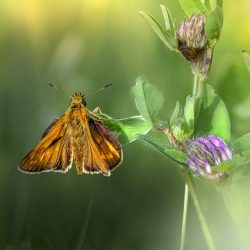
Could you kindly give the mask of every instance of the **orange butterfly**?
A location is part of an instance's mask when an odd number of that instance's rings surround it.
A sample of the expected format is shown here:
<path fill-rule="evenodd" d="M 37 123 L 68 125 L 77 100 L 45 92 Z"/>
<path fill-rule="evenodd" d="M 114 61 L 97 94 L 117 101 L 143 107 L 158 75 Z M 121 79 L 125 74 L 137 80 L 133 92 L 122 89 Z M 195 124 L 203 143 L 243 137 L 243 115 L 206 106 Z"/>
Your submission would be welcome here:
<path fill-rule="evenodd" d="M 44 133 L 41 140 L 21 161 L 19 165 L 19 170 L 26 173 L 37 173 L 53 171 L 66 173 L 71 168 L 73 160 L 74 160 L 78 174 L 87 173 L 101 173 L 106 176 L 110 176 L 110 171 L 122 161 L 122 150 L 120 145 L 109 129 L 99 120 L 97 116 L 86 108 L 86 102 L 83 94 L 79 93 L 75 93 L 72 97 L 72 100 L 69 108 L 63 116 L 54 120 Z"/>

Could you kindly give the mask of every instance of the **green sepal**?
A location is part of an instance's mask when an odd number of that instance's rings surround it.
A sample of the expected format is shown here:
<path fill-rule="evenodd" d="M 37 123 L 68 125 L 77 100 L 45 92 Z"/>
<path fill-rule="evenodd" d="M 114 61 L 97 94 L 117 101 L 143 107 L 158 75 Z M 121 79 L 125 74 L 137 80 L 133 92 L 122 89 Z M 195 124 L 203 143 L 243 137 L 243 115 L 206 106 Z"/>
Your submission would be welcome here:
<path fill-rule="evenodd" d="M 165 27 L 165 29 L 167 32 L 171 32 L 172 36 L 175 38 L 176 38 L 176 34 L 174 22 L 171 14 L 169 10 L 166 6 L 161 4 L 160 7 L 163 15 Z"/>
<path fill-rule="evenodd" d="M 171 29 L 171 27 L 173 27 L 173 23 L 169 22 L 169 26 L 168 26 L 167 21 L 168 11 L 167 14 L 165 14 L 164 18 L 165 22 L 165 26 L 170 28 L 170 29 L 164 29 L 157 19 L 156 19 L 151 15 L 150 14 L 143 11 L 138 12 L 142 15 L 142 16 L 147 22 L 155 33 L 166 46 L 172 51 L 176 51 L 177 47 L 177 42 L 176 38 L 175 31 Z M 170 17 L 168 20 L 170 21 L 171 19 Z"/>

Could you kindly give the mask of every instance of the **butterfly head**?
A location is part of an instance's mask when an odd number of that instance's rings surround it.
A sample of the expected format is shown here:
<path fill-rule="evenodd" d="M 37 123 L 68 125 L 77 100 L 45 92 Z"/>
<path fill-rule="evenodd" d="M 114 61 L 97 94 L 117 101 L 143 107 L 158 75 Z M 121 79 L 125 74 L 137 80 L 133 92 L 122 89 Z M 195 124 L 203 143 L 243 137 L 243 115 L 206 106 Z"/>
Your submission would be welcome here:
<path fill-rule="evenodd" d="M 72 96 L 71 107 L 72 108 L 81 108 L 82 106 L 86 106 L 86 102 L 83 94 L 79 92 L 80 93 L 74 93 Z"/>

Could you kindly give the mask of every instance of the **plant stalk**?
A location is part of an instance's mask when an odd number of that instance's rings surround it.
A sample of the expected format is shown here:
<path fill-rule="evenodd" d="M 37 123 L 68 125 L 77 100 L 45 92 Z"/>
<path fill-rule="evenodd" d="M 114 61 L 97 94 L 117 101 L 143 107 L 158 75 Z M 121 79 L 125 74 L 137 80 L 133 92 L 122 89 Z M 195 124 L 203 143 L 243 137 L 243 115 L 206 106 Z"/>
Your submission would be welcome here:
<path fill-rule="evenodd" d="M 195 184 L 192 176 L 188 169 L 184 168 L 183 169 L 183 174 L 186 182 L 185 191 L 184 208 L 183 211 L 182 232 L 181 241 L 181 250 L 184 250 L 185 233 L 186 229 L 186 215 L 188 202 L 185 200 L 187 196 L 189 195 L 185 193 L 189 191 L 190 193 L 194 203 L 202 229 L 204 237 L 207 243 L 209 250 L 216 250 L 215 245 L 213 239 L 201 207 L 200 202 Z M 194 77 L 193 91 L 193 95 L 195 99 L 194 109 L 195 111 L 195 115 L 194 120 L 196 120 L 200 112 L 203 95 L 205 83 L 205 80 L 201 80 L 200 76 L 197 74 L 195 74 Z"/>
<path fill-rule="evenodd" d="M 189 191 L 193 200 L 196 211 L 198 215 L 199 220 L 202 228 L 203 234 L 208 246 L 209 250 L 216 250 L 216 248 L 213 240 L 212 235 L 210 231 L 204 215 L 201 207 L 200 202 L 195 184 L 193 180 L 192 176 L 188 170 L 183 168 L 183 174 L 185 178 L 186 184 L 188 185 Z"/>
<path fill-rule="evenodd" d="M 182 226 L 181 239 L 181 243 L 180 250 L 184 250 L 185 241 L 186 229 L 187 214 L 188 204 L 188 200 L 189 196 L 188 198 L 189 191 L 188 186 L 186 183 L 185 185 L 184 199 L 183 210 Z"/>
<path fill-rule="evenodd" d="M 193 96 L 197 96 L 198 85 L 199 79 L 198 75 L 196 73 L 194 76 L 193 91 Z"/>
<path fill-rule="evenodd" d="M 195 122 L 198 118 L 201 108 L 202 103 L 203 95 L 205 84 L 205 80 L 202 80 L 200 76 L 197 74 L 194 75 L 193 92 L 193 97 L 195 98 L 194 107 L 194 124 L 196 124 L 196 122 Z"/>

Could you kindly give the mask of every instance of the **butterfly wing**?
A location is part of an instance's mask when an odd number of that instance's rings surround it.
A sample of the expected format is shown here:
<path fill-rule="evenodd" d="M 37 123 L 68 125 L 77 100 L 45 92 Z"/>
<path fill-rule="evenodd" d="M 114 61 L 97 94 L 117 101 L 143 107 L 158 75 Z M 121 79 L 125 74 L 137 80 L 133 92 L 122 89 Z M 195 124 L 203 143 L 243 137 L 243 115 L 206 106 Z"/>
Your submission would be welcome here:
<path fill-rule="evenodd" d="M 53 121 L 44 134 L 39 144 L 27 154 L 19 164 L 19 169 L 24 172 L 29 173 L 35 173 L 53 171 L 67 172 L 72 163 L 72 159 L 74 159 L 78 173 L 102 173 L 107 176 L 110 176 L 110 171 L 122 161 L 122 151 L 119 143 L 106 126 L 102 124 L 102 122 L 88 116 L 85 108 L 80 109 L 72 109 L 60 118 Z"/>
<path fill-rule="evenodd" d="M 109 129 L 101 122 L 97 120 L 90 119 L 89 122 L 90 133 L 92 138 L 92 140 L 90 140 L 90 147 L 92 151 L 93 152 L 97 152 L 94 156 L 93 158 L 96 166 L 100 172 L 101 172 L 105 175 L 110 175 L 110 170 L 114 169 L 122 160 L 122 152 L 121 147 L 117 140 L 113 135 Z M 89 170 L 91 166 L 88 164 L 86 164 L 85 169 Z"/>
<path fill-rule="evenodd" d="M 101 173 L 104 175 L 109 176 L 112 169 L 117 166 L 122 160 L 122 153 L 121 146 L 111 132 L 102 122 L 89 117 L 83 113 L 82 111 L 80 115 L 81 119 L 78 123 L 78 128 L 74 130 L 74 134 L 72 142 L 72 147 L 73 157 L 75 161 L 77 170 L 79 174 L 84 173 Z"/>
<path fill-rule="evenodd" d="M 68 126 L 68 120 L 67 116 L 63 116 L 55 120 L 52 123 L 45 132 L 41 140 L 21 161 L 19 165 L 19 169 L 23 172 L 30 173 L 35 173 L 53 171 L 67 172 L 71 165 L 72 161 L 69 136 L 67 136 Z"/>

